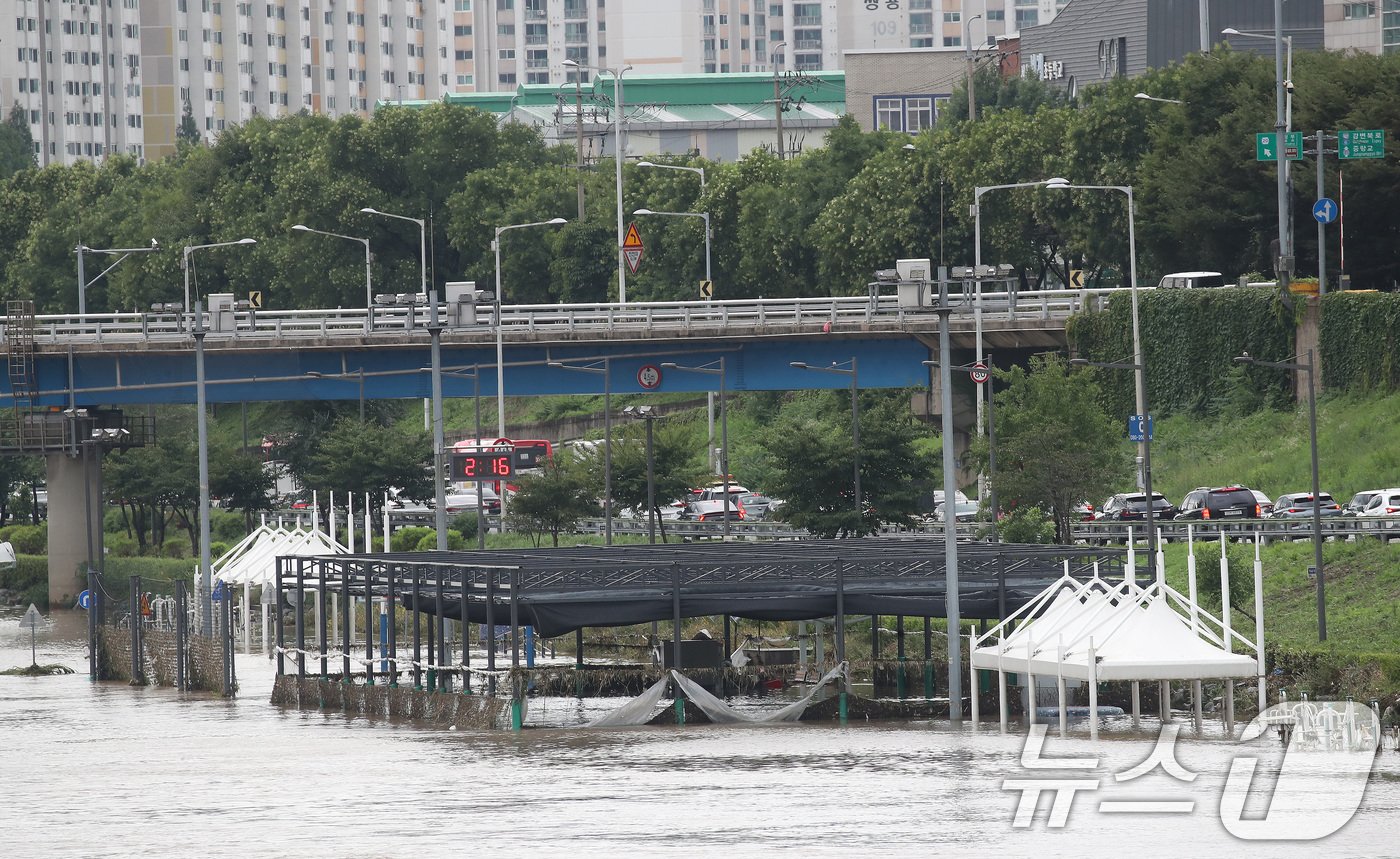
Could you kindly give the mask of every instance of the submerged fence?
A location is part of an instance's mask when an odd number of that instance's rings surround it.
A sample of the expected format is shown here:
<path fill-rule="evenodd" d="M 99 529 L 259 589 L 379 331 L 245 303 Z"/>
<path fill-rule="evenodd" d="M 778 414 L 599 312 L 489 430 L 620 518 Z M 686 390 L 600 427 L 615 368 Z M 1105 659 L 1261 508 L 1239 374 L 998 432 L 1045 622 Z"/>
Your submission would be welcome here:
<path fill-rule="evenodd" d="M 237 688 L 234 660 L 232 601 L 226 598 L 214 603 L 211 637 L 194 633 L 194 618 L 186 582 L 145 581 L 139 576 L 130 576 L 123 589 L 115 579 L 93 570 L 88 571 L 89 673 L 92 680 L 121 680 L 133 685 L 169 686 L 183 690 L 216 692 L 232 698 Z"/>

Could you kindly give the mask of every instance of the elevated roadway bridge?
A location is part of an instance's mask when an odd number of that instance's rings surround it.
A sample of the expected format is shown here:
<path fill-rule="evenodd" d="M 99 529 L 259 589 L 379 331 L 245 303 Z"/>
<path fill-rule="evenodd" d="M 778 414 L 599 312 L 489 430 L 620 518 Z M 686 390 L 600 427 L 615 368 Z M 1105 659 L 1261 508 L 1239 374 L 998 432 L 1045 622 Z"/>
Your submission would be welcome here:
<path fill-rule="evenodd" d="M 923 386 L 930 381 L 921 361 L 937 353 L 938 315 L 928 307 L 901 307 L 894 296 L 607 304 L 504 306 L 497 326 L 492 307 L 439 307 L 445 397 L 496 396 L 496 338 L 504 355 L 504 391 L 511 396 L 600 392 L 600 378 L 548 367 L 548 362 L 611 359 L 610 388 L 616 393 L 714 390 L 715 378 L 682 372 L 638 377 L 641 368 L 669 362 L 692 367 L 726 356 L 726 388 L 731 391 L 847 387 L 847 379 L 831 374 L 803 372 L 788 366 L 794 360 L 818 366 L 858 359 L 860 388 Z M 23 398 L 35 406 L 113 406 L 195 402 L 194 330 L 201 323 L 205 330 L 207 400 L 214 402 L 422 398 L 429 396 L 430 308 L 421 305 L 389 308 L 168 314 L 101 314 L 4 318 L 1 330 L 11 367 L 0 389 L 7 403 Z M 1065 323 L 1074 313 L 1102 307 L 1117 289 L 983 294 L 981 319 L 984 347 L 1006 360 L 1065 346 Z M 960 299 L 949 321 L 955 360 L 971 360 L 977 325 L 971 297 Z M 32 380 L 22 384 L 18 364 L 32 361 Z"/>
<path fill-rule="evenodd" d="M 439 320 L 444 397 L 496 396 L 498 349 L 504 392 L 512 396 L 602 392 L 602 373 L 567 372 L 549 362 L 607 362 L 609 388 L 617 393 L 714 391 L 719 385 L 715 375 L 667 371 L 661 365 L 724 367 L 724 389 L 731 391 L 846 388 L 849 376 L 795 370 L 790 361 L 817 367 L 856 361 L 860 388 L 927 387 L 930 373 L 920 362 L 937 353 L 938 317 L 931 307 L 902 305 L 896 296 L 612 304 L 503 306 L 462 304 L 380 306 L 364 309 L 106 314 L 34 317 L 23 302 L 10 301 L 0 327 L 9 371 L 0 383 L 0 405 L 12 405 L 10 421 L 0 418 L 0 454 L 45 453 L 50 497 L 50 603 L 67 606 L 83 585 L 72 573 L 101 552 L 101 519 L 83 513 L 100 492 L 100 469 L 90 466 L 105 450 L 149 443 L 152 428 L 130 406 L 196 402 L 195 341 L 203 337 L 207 401 L 236 402 L 426 398 L 431 395 L 430 346 L 434 318 Z M 1077 312 L 1103 307 L 1114 290 L 1075 290 L 1024 294 L 982 293 L 980 321 L 985 348 L 997 352 L 999 364 L 1023 359 L 1028 353 L 1064 347 L 1066 321 Z M 960 296 L 949 320 L 955 360 L 967 363 L 974 353 L 978 321 L 971 296 Z M 955 409 L 962 439 L 972 421 L 971 409 Z M 920 410 L 932 416 L 942 408 L 930 397 Z"/>

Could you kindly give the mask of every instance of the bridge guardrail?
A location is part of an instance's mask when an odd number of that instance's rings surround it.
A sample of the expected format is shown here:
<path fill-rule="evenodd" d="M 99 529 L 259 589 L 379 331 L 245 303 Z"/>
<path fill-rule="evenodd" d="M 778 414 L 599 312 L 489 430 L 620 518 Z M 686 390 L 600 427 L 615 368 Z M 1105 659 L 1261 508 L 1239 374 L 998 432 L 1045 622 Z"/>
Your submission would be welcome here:
<path fill-rule="evenodd" d="M 1189 525 L 1196 541 L 1218 540 L 1222 531 L 1230 540 L 1251 539 L 1258 533 L 1265 542 L 1311 539 L 1313 527 L 1312 519 L 1277 519 L 1268 518 L 1224 521 L 1168 521 L 1155 524 L 1164 541 L 1185 542 Z M 1400 539 L 1400 516 L 1376 517 L 1333 516 L 1322 518 L 1322 534 L 1324 538 L 1346 539 L 1361 536 Z M 1095 521 L 1076 523 L 1071 530 L 1075 540 L 1088 542 L 1103 541 L 1119 543 L 1126 542 L 1130 526 L 1136 543 L 1143 544 L 1147 536 L 1141 523 Z"/>
<path fill-rule="evenodd" d="M 501 308 L 502 337 L 521 332 L 646 330 L 681 331 L 700 326 L 819 326 L 826 322 L 897 325 L 932 318 L 931 308 L 901 307 L 894 295 L 745 300 L 654 302 L 625 304 L 515 305 Z M 291 339 L 347 337 L 363 338 L 428 330 L 431 309 L 424 305 L 394 307 L 241 311 L 231 314 L 205 311 L 202 318 L 209 344 L 245 337 Z M 150 312 L 73 315 L 43 315 L 34 317 L 34 339 L 37 344 L 179 342 L 191 339 L 195 313 Z M 983 320 L 1067 318 L 1089 307 L 1101 308 L 1118 289 L 1087 289 L 983 293 L 982 304 Z M 495 330 L 494 312 L 488 310 L 473 324 L 448 325 L 446 333 Z M 963 296 L 958 315 L 970 316 L 974 308 L 971 296 Z M 10 320 L 0 318 L 0 340 L 5 336 Z M 446 305 L 439 304 L 440 318 L 447 321 Z"/>

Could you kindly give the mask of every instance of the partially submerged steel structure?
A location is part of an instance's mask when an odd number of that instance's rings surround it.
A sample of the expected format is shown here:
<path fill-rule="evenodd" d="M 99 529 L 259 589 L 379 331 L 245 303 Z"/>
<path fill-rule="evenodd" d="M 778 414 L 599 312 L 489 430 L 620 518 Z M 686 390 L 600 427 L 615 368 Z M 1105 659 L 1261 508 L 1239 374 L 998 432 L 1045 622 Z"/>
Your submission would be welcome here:
<path fill-rule="evenodd" d="M 369 554 L 278 558 L 277 605 L 302 607 L 309 592 L 321 608 L 336 603 L 348 618 L 354 601 L 362 601 L 366 629 L 373 628 L 374 601 L 411 610 L 413 686 L 420 689 L 425 670 L 432 689 L 434 676 L 483 675 L 494 692 L 496 626 L 509 626 L 514 638 L 527 625 L 546 638 L 575 632 L 575 666 L 584 666 L 582 629 L 670 621 L 674 629 L 672 667 L 683 668 L 680 622 L 691 617 L 724 616 L 726 653 L 731 652 L 730 617 L 769 621 L 835 619 L 835 660 L 844 661 L 845 620 L 849 615 L 945 616 L 944 540 L 925 536 L 884 536 L 864 539 L 745 543 L 706 543 L 486 551 Z M 1004 619 L 1064 575 L 1085 579 L 1123 575 L 1125 551 L 1111 548 L 970 542 L 958 543 L 960 616 L 975 620 Z M 338 652 L 328 649 L 326 612 L 317 610 L 312 637 L 318 649 L 309 651 L 305 612 L 297 610 L 294 630 L 285 630 L 281 611 L 277 615 L 278 674 L 326 675 L 335 668 L 346 681 L 358 674 L 351 662 L 361 664 L 366 683 L 396 683 L 400 673 L 396 624 L 387 624 L 387 647 L 378 653 L 367 635 L 362 658 L 351 652 L 350 623 L 345 623 Z M 443 629 L 448 620 L 486 625 L 488 665 L 472 667 L 468 648 L 454 655 Z M 519 646 L 512 647 L 512 667 L 518 667 Z"/>

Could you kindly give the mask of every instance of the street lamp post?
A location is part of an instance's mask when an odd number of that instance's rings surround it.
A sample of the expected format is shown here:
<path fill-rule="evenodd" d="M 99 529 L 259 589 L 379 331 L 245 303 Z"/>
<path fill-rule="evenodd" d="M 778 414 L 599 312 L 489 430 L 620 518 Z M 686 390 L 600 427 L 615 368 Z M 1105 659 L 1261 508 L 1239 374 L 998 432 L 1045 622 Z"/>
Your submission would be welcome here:
<path fill-rule="evenodd" d="M 715 394 L 711 390 L 707 395 L 707 466 L 713 472 L 715 468 L 714 448 L 715 434 Z M 704 167 L 694 167 L 642 161 L 636 166 L 641 167 L 684 171 L 698 174 L 700 179 L 700 192 L 704 196 L 706 185 L 706 176 Z M 712 234 L 708 217 L 706 217 L 705 224 L 706 255 L 705 280 L 713 284 L 710 261 Z M 652 214 L 683 214 L 681 213 L 653 213 L 648 210 L 638 210 L 637 214 L 645 212 Z M 711 300 L 707 299 L 707 305 Z"/>
<path fill-rule="evenodd" d="M 1316 594 L 1319 641 L 1327 641 L 1326 622 L 1325 583 L 1322 548 L 1323 537 L 1322 533 L 1318 457 L 1315 382 L 1315 367 L 1313 351 L 1308 349 L 1305 363 L 1285 361 L 1281 362 L 1268 361 L 1250 356 L 1247 352 L 1233 359 L 1236 363 L 1256 365 L 1286 370 L 1306 372 L 1308 381 L 1309 432 L 1311 459 L 1311 477 L 1313 501 L 1313 541 L 1316 576 Z"/>
<path fill-rule="evenodd" d="M 505 415 L 502 297 L 502 281 L 500 239 L 502 234 L 511 230 L 567 223 L 566 219 L 557 217 L 544 221 L 510 225 L 496 228 L 491 245 L 494 256 L 495 282 L 496 371 L 497 379 L 497 438 L 506 438 Z M 499 496 L 501 507 L 501 532 L 505 531 L 506 494 L 504 481 Z"/>
<path fill-rule="evenodd" d="M 362 425 L 365 421 L 364 370 L 362 366 L 355 373 L 326 373 L 318 371 L 306 371 L 304 376 L 317 379 L 335 379 L 358 380 L 358 403 L 359 421 Z"/>
<path fill-rule="evenodd" d="M 1146 523 L 1150 563 L 1156 564 L 1157 538 L 1153 523 L 1149 429 L 1151 425 L 1146 396 L 1146 368 L 1140 330 L 1139 315 L 1138 283 L 1136 265 L 1134 198 L 1132 186 L 1096 185 L 1074 185 L 1062 179 L 1053 179 L 1045 186 L 1057 190 L 1081 190 L 1114 191 L 1124 193 L 1127 199 L 1130 264 L 1130 290 L 1133 361 L 1130 367 L 1135 370 L 1135 395 L 1137 411 L 1141 418 L 1142 439 L 1139 443 L 1142 460 L 1142 482 L 1147 501 Z"/>
<path fill-rule="evenodd" d="M 365 250 L 365 273 L 366 307 L 370 308 L 373 304 L 371 265 L 372 259 L 369 239 L 318 230 L 308 227 L 303 224 L 296 224 L 291 227 L 292 230 L 340 238 L 362 243 Z"/>
<path fill-rule="evenodd" d="M 627 416 L 645 421 L 646 436 L 645 441 L 647 501 L 648 521 L 648 544 L 655 544 L 656 516 L 653 442 L 653 422 L 661 416 L 655 412 L 655 407 L 649 405 L 625 406 L 622 413 Z"/>
<path fill-rule="evenodd" d="M 710 216 L 707 212 L 694 213 L 690 212 L 671 212 L 655 211 L 645 208 L 634 210 L 634 215 L 643 216 L 649 215 L 658 216 L 683 217 L 697 217 L 702 218 L 704 223 L 705 271 L 705 278 L 708 282 L 711 278 L 711 239 Z"/>
<path fill-rule="evenodd" d="M 1291 35 L 1283 35 L 1281 21 L 1281 0 L 1275 0 L 1274 34 L 1239 31 L 1232 27 L 1221 31 L 1223 35 L 1243 38 L 1266 39 L 1275 41 L 1276 105 L 1276 146 L 1277 158 L 1280 256 L 1291 263 L 1293 240 L 1291 177 L 1291 164 L 1286 152 L 1286 134 L 1292 132 L 1292 107 L 1293 93 L 1292 72 L 1293 40 Z M 1289 272 L 1280 275 L 1285 288 L 1292 268 L 1288 264 Z M 1319 151 L 1323 143 L 1319 140 Z"/>
<path fill-rule="evenodd" d="M 998 540 L 998 503 L 995 485 L 996 471 L 996 443 L 994 413 L 994 397 L 990 388 L 992 379 L 988 369 L 988 378 L 987 415 L 989 450 L 988 464 L 989 480 L 989 501 L 991 509 L 991 524 L 993 541 Z M 958 372 L 971 372 L 977 369 L 977 364 L 952 366 L 952 370 Z M 923 365 L 935 369 L 940 366 L 939 362 L 927 360 L 922 362 Z M 945 496 L 945 517 L 949 506 L 949 499 Z M 990 352 L 987 357 L 989 367 L 991 363 Z M 955 509 L 955 502 L 951 509 Z"/>
<path fill-rule="evenodd" d="M 982 260 L 981 243 L 981 221 L 980 198 L 989 191 L 1039 187 L 1068 181 L 1058 177 L 1054 177 L 1048 180 L 975 187 L 971 213 L 974 218 L 974 272 L 981 271 Z M 976 361 L 985 363 L 983 350 L 982 311 L 982 285 L 980 279 L 975 284 L 974 307 L 975 349 Z M 976 418 L 977 432 L 979 436 L 983 433 L 983 421 L 985 393 L 979 385 L 976 401 Z M 983 494 L 983 482 L 979 476 L 978 487 L 978 502 L 981 503 Z"/>
<path fill-rule="evenodd" d="M 1137 92 L 1134 97 L 1137 99 L 1156 102 L 1183 105 L 1186 103 L 1182 100 L 1167 98 L 1155 97 L 1143 92 Z"/>
<path fill-rule="evenodd" d="M 723 501 L 722 512 L 722 539 L 727 541 L 730 535 L 730 473 L 728 456 L 729 450 L 727 441 L 726 366 L 725 356 L 721 356 L 713 363 L 718 365 L 683 366 L 672 362 L 663 362 L 660 368 L 707 375 L 712 375 L 718 378 L 719 411 L 720 415 L 721 435 L 720 469 L 722 482 Z"/>
<path fill-rule="evenodd" d="M 586 366 L 572 365 L 557 361 L 550 361 L 547 365 L 552 368 L 601 375 L 603 379 L 605 431 L 604 451 L 605 459 L 604 466 L 605 472 L 604 503 L 605 525 L 605 546 L 612 546 L 612 500 L 611 496 L 612 482 L 611 410 L 610 387 L 610 358 L 604 357 L 594 363 L 602 366 Z"/>
<path fill-rule="evenodd" d="M 831 373 L 850 377 L 852 411 L 852 425 L 854 448 L 853 485 L 856 512 L 855 531 L 857 535 L 864 535 L 863 516 L 864 510 L 861 489 L 861 452 L 859 428 L 858 377 L 857 357 L 853 356 L 849 361 L 850 368 L 841 368 L 837 363 L 824 367 L 812 366 L 804 362 L 790 362 L 790 366 L 799 369 Z"/>
<path fill-rule="evenodd" d="M 980 13 L 966 20 L 964 24 L 964 39 L 966 70 L 966 84 L 968 103 L 969 121 L 976 121 L 975 72 L 975 61 L 970 38 L 972 22 L 982 17 Z"/>
<path fill-rule="evenodd" d="M 616 69 L 609 67 L 584 64 L 568 58 L 561 65 L 570 68 L 609 72 L 613 76 L 614 86 L 615 183 L 616 187 L 617 235 L 617 255 L 619 279 L 618 304 L 626 304 L 626 265 L 624 253 L 624 224 L 622 163 L 624 156 L 622 137 L 622 121 L 623 107 L 621 83 L 622 74 L 631 69 L 630 65 Z"/>
<path fill-rule="evenodd" d="M 78 311 L 80 322 L 86 317 L 86 289 L 106 275 L 133 253 L 148 253 L 161 250 L 158 241 L 152 237 L 150 247 L 103 249 L 92 248 L 80 243 L 75 248 L 77 260 L 78 288 Z M 98 253 L 111 255 L 122 254 L 118 259 L 89 281 L 85 278 L 85 261 L 83 256 L 87 253 Z"/>
<path fill-rule="evenodd" d="M 358 210 L 362 213 L 376 215 L 416 223 L 420 229 L 420 270 L 421 290 L 424 297 L 428 298 L 427 264 L 426 253 L 426 221 L 422 219 L 380 211 L 371 207 L 365 207 Z"/>
<path fill-rule="evenodd" d="M 1144 401 L 1139 400 L 1138 407 L 1142 411 L 1141 431 L 1142 439 L 1139 443 L 1143 459 L 1143 488 L 1146 501 L 1145 508 L 1145 526 L 1148 536 L 1149 563 L 1154 571 L 1155 581 L 1161 584 L 1164 580 L 1164 571 L 1156 568 L 1157 550 L 1154 503 L 1154 496 L 1151 479 L 1150 439 L 1149 422 Z M 1145 372 L 1142 364 L 1135 362 L 1095 362 L 1077 358 L 1069 362 L 1072 366 L 1127 370 L 1132 370 L 1140 376 Z"/>
<path fill-rule="evenodd" d="M 476 364 L 468 373 L 463 367 L 442 372 L 448 375 L 473 379 L 473 395 L 475 419 L 475 438 L 478 446 L 482 437 L 480 389 L 481 373 L 480 365 Z M 486 515 L 483 500 L 483 481 L 475 481 L 477 504 L 477 531 L 478 549 L 485 550 L 485 521 Z M 504 504 L 504 493 L 501 493 L 501 503 Z M 503 438 L 498 434 L 497 438 Z"/>
<path fill-rule="evenodd" d="M 201 632 L 206 636 L 212 636 L 212 582 L 210 540 L 210 505 L 206 387 L 205 380 L 204 337 L 206 333 L 203 323 L 201 302 L 195 305 L 194 335 L 196 364 L 197 449 L 199 488 L 200 570 L 197 595 L 201 619 Z M 195 250 L 226 246 L 256 244 L 252 238 L 245 238 L 237 241 L 185 247 L 182 254 L 182 263 L 185 270 L 185 295 L 188 308 L 190 255 Z"/>
<path fill-rule="evenodd" d="M 700 178 L 700 184 L 701 194 L 703 195 L 706 185 L 706 177 L 704 168 L 660 163 L 644 160 L 637 163 L 637 167 L 677 170 L 691 172 L 698 174 Z"/>
<path fill-rule="evenodd" d="M 248 245 L 257 243 L 255 239 L 249 238 L 245 238 L 234 241 L 189 246 L 185 246 L 182 251 L 182 268 L 184 272 L 184 299 L 183 310 L 187 314 L 191 308 L 190 299 L 190 258 L 192 251 L 238 245 Z"/>

